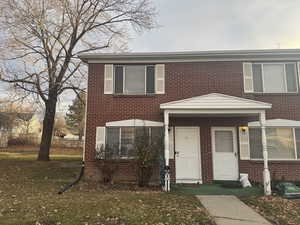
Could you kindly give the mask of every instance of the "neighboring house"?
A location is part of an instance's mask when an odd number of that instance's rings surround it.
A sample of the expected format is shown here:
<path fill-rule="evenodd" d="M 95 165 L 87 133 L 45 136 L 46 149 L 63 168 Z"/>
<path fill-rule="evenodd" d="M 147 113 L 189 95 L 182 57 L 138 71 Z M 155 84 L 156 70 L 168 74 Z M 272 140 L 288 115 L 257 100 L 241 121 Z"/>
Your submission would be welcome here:
<path fill-rule="evenodd" d="M 134 137 L 134 127 L 147 126 L 151 130 L 159 127 L 165 131 L 165 152 L 166 164 L 170 164 L 171 182 L 184 183 L 210 183 L 214 180 L 238 180 L 240 173 L 248 173 L 251 180 L 261 182 L 263 178 L 263 146 L 268 150 L 271 179 L 300 180 L 300 113 L 299 72 L 300 50 L 294 49 L 287 50 L 280 49 L 276 50 L 251 50 L 160 53 L 98 54 L 86 54 L 79 56 L 89 66 L 85 149 L 86 175 L 97 179 L 102 176 L 97 168 L 96 151 L 102 144 L 119 146 L 118 157 L 111 162 L 119 164 L 120 168 L 116 178 L 121 181 L 135 181 L 135 173 L 130 154 Z M 154 173 L 153 178 L 159 180 L 159 173 Z"/>

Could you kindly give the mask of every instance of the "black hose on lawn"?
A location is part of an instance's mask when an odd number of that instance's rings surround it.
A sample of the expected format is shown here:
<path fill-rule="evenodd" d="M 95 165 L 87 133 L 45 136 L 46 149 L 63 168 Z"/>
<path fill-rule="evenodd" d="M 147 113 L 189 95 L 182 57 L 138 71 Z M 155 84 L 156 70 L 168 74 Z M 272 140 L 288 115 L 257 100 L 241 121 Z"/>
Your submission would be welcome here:
<path fill-rule="evenodd" d="M 67 185 L 58 192 L 58 194 L 62 194 L 63 193 L 67 190 L 71 188 L 78 183 L 81 179 L 84 173 L 84 169 L 85 165 L 84 166 L 84 161 L 82 161 L 82 165 L 79 177 L 72 183 Z"/>

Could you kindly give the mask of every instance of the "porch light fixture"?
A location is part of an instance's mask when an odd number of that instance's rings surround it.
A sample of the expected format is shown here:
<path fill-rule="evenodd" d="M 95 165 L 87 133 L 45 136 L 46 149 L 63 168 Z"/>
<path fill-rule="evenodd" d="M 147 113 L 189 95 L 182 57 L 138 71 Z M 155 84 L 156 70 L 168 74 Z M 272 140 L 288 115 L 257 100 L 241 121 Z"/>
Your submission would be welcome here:
<path fill-rule="evenodd" d="M 248 126 L 242 126 L 241 125 L 240 130 L 244 132 L 248 130 L 249 129 Z"/>

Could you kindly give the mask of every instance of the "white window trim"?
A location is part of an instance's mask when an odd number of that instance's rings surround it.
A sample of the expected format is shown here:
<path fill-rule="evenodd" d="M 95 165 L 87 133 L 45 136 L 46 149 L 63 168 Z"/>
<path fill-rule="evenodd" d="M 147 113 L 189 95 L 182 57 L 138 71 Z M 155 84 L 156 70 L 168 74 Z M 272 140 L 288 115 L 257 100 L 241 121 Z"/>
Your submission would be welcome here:
<path fill-rule="evenodd" d="M 126 66 L 135 66 L 133 65 L 113 65 L 114 68 L 113 73 L 113 94 L 124 95 L 145 95 L 150 94 L 148 95 L 155 94 L 155 76 L 156 78 L 155 69 L 154 72 L 154 92 L 152 93 L 147 93 L 147 67 L 151 66 L 155 67 L 155 65 L 149 64 L 144 64 L 142 65 L 136 65 L 139 66 L 144 66 L 144 84 L 145 88 L 144 89 L 144 93 L 134 93 L 136 94 L 131 93 L 127 93 L 125 90 L 126 70 Z M 116 93 L 115 90 L 115 67 L 123 67 L 123 93 Z"/>
<path fill-rule="evenodd" d="M 121 156 L 121 152 L 122 144 L 121 142 L 122 138 L 122 129 L 125 128 L 136 128 L 133 126 L 121 126 L 119 127 L 114 127 L 119 129 L 119 144 L 118 148 L 120 149 L 118 149 L 119 157 L 116 159 L 135 159 L 135 157 L 134 156 L 128 157 L 130 156 Z M 148 129 L 149 135 L 149 140 L 150 140 L 152 133 L 152 128 L 158 127 L 160 126 L 144 126 Z M 107 141 L 108 135 L 106 135 L 105 140 L 107 144 Z M 135 132 L 133 135 L 133 139 L 135 139 Z M 112 128 L 106 126 L 105 129 L 110 128 Z M 138 127 L 140 127 L 139 125 Z"/>
<path fill-rule="evenodd" d="M 291 127 L 285 126 L 287 127 L 265 127 L 268 128 L 279 128 L 277 129 L 284 128 L 288 128 L 292 129 L 293 133 L 294 150 L 295 154 L 295 159 L 280 158 L 276 159 L 272 159 L 268 158 L 268 161 L 300 161 L 300 159 L 297 154 L 297 144 L 295 132 L 295 129 L 299 129 L 299 127 Z M 251 158 L 251 154 L 250 155 L 250 160 L 253 161 L 263 161 L 263 159 L 253 158 Z M 255 129 L 259 129 L 259 127 L 249 127 L 250 129 L 253 128 Z M 249 139 L 249 145 L 250 143 L 250 137 Z M 250 151 L 251 153 L 251 148 L 250 147 Z"/>
<path fill-rule="evenodd" d="M 119 159 L 134 159 L 134 157 L 125 156 L 121 156 L 122 142 L 121 144 L 122 136 L 122 129 L 125 128 L 132 128 L 130 127 L 121 127 L 117 128 L 119 129 Z M 133 132 L 133 139 L 135 138 L 135 134 Z"/>
<path fill-rule="evenodd" d="M 297 81 L 296 84 L 296 91 L 292 92 L 288 92 L 287 88 L 286 71 L 286 67 L 285 65 L 290 64 L 293 64 L 295 67 L 296 77 L 296 81 L 299 79 L 298 68 L 297 62 L 266 62 L 264 63 L 252 63 L 252 65 L 256 64 L 257 65 L 261 65 L 262 79 L 262 87 L 263 91 L 262 92 L 254 91 L 254 81 L 253 84 L 253 93 L 271 94 L 281 94 L 298 93 L 299 91 L 299 86 L 298 82 Z M 265 92 L 264 77 L 264 70 L 263 66 L 267 64 L 280 65 L 284 65 L 283 68 L 284 68 L 284 78 L 285 92 Z M 253 74 L 253 69 L 252 72 Z"/>
<path fill-rule="evenodd" d="M 106 122 L 105 126 L 108 127 L 163 127 L 164 125 L 164 123 L 162 122 L 146 120 L 135 119 L 132 119 L 128 120 L 124 120 L 118 121 Z"/>

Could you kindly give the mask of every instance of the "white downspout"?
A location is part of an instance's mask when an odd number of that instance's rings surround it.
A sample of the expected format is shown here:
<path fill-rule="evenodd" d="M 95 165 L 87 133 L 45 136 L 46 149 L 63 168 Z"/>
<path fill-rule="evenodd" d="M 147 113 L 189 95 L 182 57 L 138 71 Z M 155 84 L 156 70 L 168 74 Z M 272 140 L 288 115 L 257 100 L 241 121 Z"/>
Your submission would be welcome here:
<path fill-rule="evenodd" d="M 265 111 L 264 111 L 260 113 L 260 121 L 262 137 L 263 156 L 264 164 L 263 178 L 264 186 L 264 193 L 266 196 L 271 195 L 271 187 L 270 172 L 268 166 L 268 154 L 267 149 L 266 130 L 266 120 Z"/>
<path fill-rule="evenodd" d="M 169 113 L 166 111 L 164 111 L 164 142 L 165 166 L 165 183 L 164 190 L 168 192 L 170 191 L 170 177 L 169 160 Z"/>
<path fill-rule="evenodd" d="M 88 102 L 88 88 L 89 76 L 87 76 L 87 84 L 86 93 L 85 98 L 86 96 L 85 103 L 85 115 L 84 128 L 84 132 L 83 147 L 83 155 L 82 160 L 84 164 L 85 160 L 85 155 L 86 149 L 85 144 L 86 146 L 86 139 L 87 127 L 86 123 L 87 125 L 87 110 L 88 106 L 87 108 Z"/>

